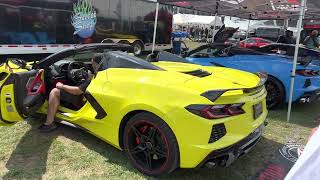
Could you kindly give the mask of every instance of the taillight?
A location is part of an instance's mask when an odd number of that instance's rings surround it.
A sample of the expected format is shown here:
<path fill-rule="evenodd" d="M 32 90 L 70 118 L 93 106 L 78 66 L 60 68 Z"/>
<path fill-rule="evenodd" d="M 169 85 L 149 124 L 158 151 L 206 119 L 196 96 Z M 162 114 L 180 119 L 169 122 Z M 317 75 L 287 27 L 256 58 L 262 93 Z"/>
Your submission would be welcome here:
<path fill-rule="evenodd" d="M 243 114 L 246 112 L 242 109 L 242 105 L 243 107 L 244 103 L 238 103 L 240 104 L 236 104 L 216 105 L 190 105 L 185 108 L 188 110 L 188 111 L 207 119 L 218 119 Z"/>
<path fill-rule="evenodd" d="M 320 72 L 315 70 L 296 70 L 296 73 L 302 76 L 307 76 L 308 77 L 315 76 L 319 76 L 320 74 Z"/>

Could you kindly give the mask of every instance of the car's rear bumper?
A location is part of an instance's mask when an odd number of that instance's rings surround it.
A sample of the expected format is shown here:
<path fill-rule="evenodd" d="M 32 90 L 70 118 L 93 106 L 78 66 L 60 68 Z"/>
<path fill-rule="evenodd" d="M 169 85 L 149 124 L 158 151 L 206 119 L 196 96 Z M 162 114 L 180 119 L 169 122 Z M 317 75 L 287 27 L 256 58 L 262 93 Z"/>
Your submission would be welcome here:
<path fill-rule="evenodd" d="M 246 102 L 242 109 L 247 113 L 240 115 L 221 119 L 213 120 L 205 119 L 191 113 L 180 112 L 180 109 L 176 109 L 176 112 L 170 113 L 176 115 L 171 119 L 179 119 L 173 127 L 178 142 L 180 154 L 180 168 L 195 168 L 205 160 L 207 156 L 214 151 L 228 147 L 236 144 L 244 139 L 264 123 L 268 112 L 266 108 L 265 91 L 263 91 L 255 95 L 239 97 L 240 96 L 232 96 L 235 98 L 226 99 L 224 100 L 225 104 L 234 103 Z M 254 119 L 254 106 L 260 102 L 262 102 L 263 106 L 263 113 L 258 117 Z"/>
<path fill-rule="evenodd" d="M 225 148 L 220 149 L 212 151 L 209 155 L 208 154 L 201 163 L 199 163 L 197 167 L 201 167 L 209 162 L 210 166 L 228 166 L 231 164 L 240 157 L 245 154 L 249 152 L 257 143 L 259 141 L 267 123 L 266 122 L 260 126 L 254 131 L 246 137 L 240 141 L 232 145 Z"/>
<path fill-rule="evenodd" d="M 312 77 L 296 76 L 294 86 L 294 90 L 292 100 L 295 102 L 305 103 L 313 101 L 317 99 L 317 93 L 319 92 L 320 88 L 320 76 Z M 286 88 L 286 102 L 289 102 L 290 87 L 289 83 L 288 86 Z"/>
<path fill-rule="evenodd" d="M 306 92 L 299 98 L 299 102 L 302 103 L 307 103 L 312 102 L 319 99 L 320 97 L 320 89 L 318 89 L 318 90 L 310 92 Z"/>

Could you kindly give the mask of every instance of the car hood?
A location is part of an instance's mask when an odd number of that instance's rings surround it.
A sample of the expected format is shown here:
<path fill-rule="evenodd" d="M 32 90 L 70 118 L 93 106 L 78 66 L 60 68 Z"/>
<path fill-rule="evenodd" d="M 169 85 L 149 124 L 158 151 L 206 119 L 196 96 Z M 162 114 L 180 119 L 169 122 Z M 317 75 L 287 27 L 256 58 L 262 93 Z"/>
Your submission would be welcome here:
<path fill-rule="evenodd" d="M 202 92 L 209 90 L 213 90 L 220 89 L 218 90 L 229 89 L 233 89 L 252 88 L 257 86 L 260 82 L 260 78 L 256 75 L 251 73 L 233 69 L 221 67 L 216 67 L 204 66 L 192 64 L 185 63 L 167 62 L 157 62 L 152 64 L 154 64 L 170 72 L 179 72 L 180 76 L 185 76 L 190 78 L 184 82 L 184 87 Z M 200 73 L 191 73 L 197 71 Z"/>

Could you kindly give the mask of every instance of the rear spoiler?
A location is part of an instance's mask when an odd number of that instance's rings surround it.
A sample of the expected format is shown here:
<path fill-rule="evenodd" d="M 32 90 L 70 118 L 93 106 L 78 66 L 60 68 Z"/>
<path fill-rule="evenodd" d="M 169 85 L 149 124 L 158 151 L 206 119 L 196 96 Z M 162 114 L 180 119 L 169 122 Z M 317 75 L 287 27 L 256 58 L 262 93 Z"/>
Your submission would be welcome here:
<path fill-rule="evenodd" d="M 298 58 L 297 62 L 301 64 L 302 66 L 306 67 L 311 63 L 315 61 L 320 61 L 319 59 L 312 59 L 312 57 L 306 58 L 306 60 L 304 60 L 304 59 L 300 57 L 301 58 Z M 316 65 L 320 64 L 320 63 L 316 63 L 315 65 Z"/>
<path fill-rule="evenodd" d="M 259 72 L 255 74 L 260 78 L 258 85 L 252 88 L 237 88 L 233 89 L 215 90 L 208 91 L 200 95 L 208 99 L 213 102 L 214 102 L 221 96 L 226 92 L 236 90 L 243 90 L 244 93 L 250 93 L 255 92 L 261 89 L 265 84 L 268 78 L 268 75 L 265 73 Z"/>

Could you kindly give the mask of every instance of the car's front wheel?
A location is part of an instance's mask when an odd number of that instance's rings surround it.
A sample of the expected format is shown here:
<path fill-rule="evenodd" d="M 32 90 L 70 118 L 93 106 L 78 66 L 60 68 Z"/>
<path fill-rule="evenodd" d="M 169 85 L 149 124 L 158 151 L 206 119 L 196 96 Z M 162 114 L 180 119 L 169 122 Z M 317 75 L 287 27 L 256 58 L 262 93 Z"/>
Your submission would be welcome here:
<path fill-rule="evenodd" d="M 179 159 L 179 151 L 177 141 L 172 131 L 164 121 L 160 118 L 150 113 L 139 113 L 132 117 L 127 124 L 124 131 L 124 148 L 127 155 L 129 159 L 133 166 L 143 173 L 150 176 L 158 176 L 170 173 L 178 167 Z"/>
<path fill-rule="evenodd" d="M 269 76 L 265 86 L 266 86 L 267 94 L 266 101 L 268 109 L 274 109 L 278 107 L 283 104 L 285 96 L 285 91 L 283 87 L 281 82 L 275 78 L 271 76 Z"/>

